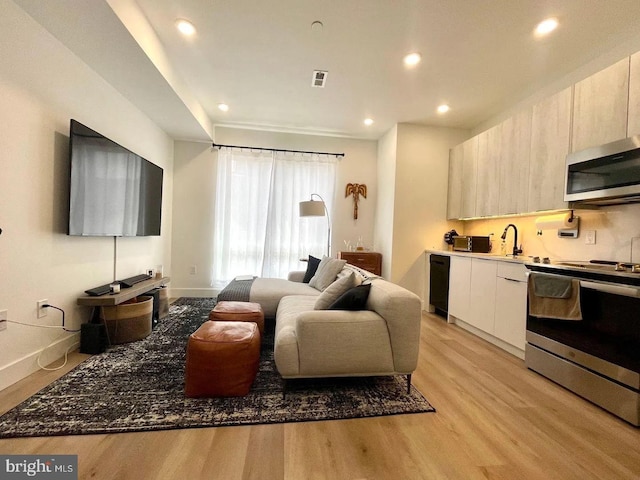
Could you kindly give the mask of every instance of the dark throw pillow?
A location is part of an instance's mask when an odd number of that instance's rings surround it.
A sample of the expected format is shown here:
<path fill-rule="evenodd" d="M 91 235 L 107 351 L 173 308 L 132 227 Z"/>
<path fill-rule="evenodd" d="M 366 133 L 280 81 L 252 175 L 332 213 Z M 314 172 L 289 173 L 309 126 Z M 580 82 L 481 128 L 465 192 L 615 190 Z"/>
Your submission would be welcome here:
<path fill-rule="evenodd" d="M 313 256 L 309 255 L 308 260 L 307 270 L 306 271 L 303 279 L 303 283 L 309 283 L 311 279 L 315 274 L 317 270 L 321 260 Z"/>
<path fill-rule="evenodd" d="M 363 284 L 350 289 L 342 295 L 332 304 L 327 308 L 330 310 L 349 310 L 353 311 L 358 310 L 365 310 L 367 301 L 371 287 L 371 284 Z"/>

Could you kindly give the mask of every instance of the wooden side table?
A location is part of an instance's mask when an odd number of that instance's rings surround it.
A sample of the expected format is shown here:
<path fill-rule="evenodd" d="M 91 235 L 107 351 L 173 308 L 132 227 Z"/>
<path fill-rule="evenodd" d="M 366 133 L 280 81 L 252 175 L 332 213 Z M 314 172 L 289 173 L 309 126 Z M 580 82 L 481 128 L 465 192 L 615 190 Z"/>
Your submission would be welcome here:
<path fill-rule="evenodd" d="M 382 261 L 382 253 L 358 251 L 350 252 L 342 251 L 338 253 L 338 258 L 346 260 L 350 264 L 368 271 L 376 275 L 381 275 Z"/>

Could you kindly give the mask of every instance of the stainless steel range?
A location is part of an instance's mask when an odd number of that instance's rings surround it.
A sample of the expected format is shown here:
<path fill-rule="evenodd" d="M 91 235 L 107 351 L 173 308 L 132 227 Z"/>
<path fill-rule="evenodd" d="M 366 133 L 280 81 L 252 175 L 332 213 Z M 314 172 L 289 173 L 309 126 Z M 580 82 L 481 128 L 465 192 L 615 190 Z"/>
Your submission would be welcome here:
<path fill-rule="evenodd" d="M 575 321 L 533 316 L 528 307 L 525 358 L 527 367 L 539 373 L 636 426 L 640 426 L 640 265 L 612 262 L 593 261 L 587 262 L 525 263 L 529 270 L 559 278 L 575 279 L 579 282 L 580 306 L 583 320 Z"/>

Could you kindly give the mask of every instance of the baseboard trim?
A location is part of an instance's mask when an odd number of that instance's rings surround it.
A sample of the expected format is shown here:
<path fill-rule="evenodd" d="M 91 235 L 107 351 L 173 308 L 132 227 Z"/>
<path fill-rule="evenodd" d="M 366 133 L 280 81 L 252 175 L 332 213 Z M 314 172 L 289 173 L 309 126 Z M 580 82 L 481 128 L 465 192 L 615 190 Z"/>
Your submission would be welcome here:
<path fill-rule="evenodd" d="M 212 288 L 171 288 L 170 292 L 171 298 L 188 297 L 205 298 L 209 298 L 216 297 L 220 290 Z"/>
<path fill-rule="evenodd" d="M 66 351 L 76 344 L 79 348 L 80 338 L 80 333 L 75 333 L 59 340 L 46 347 L 26 355 L 19 359 L 7 365 L 0 368 L 0 391 L 8 387 L 32 374 L 40 370 L 37 360 L 38 356 L 42 354 L 40 363 L 45 366 L 54 362 L 58 359 L 64 357 Z"/>
<path fill-rule="evenodd" d="M 457 318 L 449 315 L 449 319 L 454 318 L 454 322 L 449 321 L 449 323 L 454 323 L 461 328 L 504 350 L 509 353 L 523 360 L 525 352 L 522 350 L 475 327 Z"/>

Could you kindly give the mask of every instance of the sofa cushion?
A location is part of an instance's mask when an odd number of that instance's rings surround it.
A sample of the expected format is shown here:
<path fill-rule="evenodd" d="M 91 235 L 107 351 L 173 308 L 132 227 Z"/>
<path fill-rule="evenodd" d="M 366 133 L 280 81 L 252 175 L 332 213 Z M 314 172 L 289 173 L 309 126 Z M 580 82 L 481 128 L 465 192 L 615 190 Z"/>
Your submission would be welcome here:
<path fill-rule="evenodd" d="M 335 281 L 322 292 L 318 297 L 314 305 L 314 310 L 325 310 L 346 292 L 355 286 L 355 276 L 352 272 L 350 275 L 341 278 Z"/>
<path fill-rule="evenodd" d="M 289 295 L 307 295 L 316 296 L 321 295 L 319 291 L 305 283 L 289 281 L 284 279 L 274 278 L 256 278 L 253 283 L 250 293 L 250 302 L 259 303 L 262 307 L 266 318 L 270 318 L 275 317 L 278 305 L 282 297 Z"/>
<path fill-rule="evenodd" d="M 362 284 L 354 287 L 348 290 L 339 297 L 330 305 L 326 308 L 332 310 L 349 310 L 353 311 L 360 310 L 365 310 L 367 301 L 371 287 L 371 284 Z"/>
<path fill-rule="evenodd" d="M 321 292 L 325 290 L 330 285 L 335 281 L 338 274 L 342 269 L 346 263 L 346 260 L 332 258 L 324 256 L 319 265 L 316 273 L 308 284 Z"/>
<path fill-rule="evenodd" d="M 319 265 L 321 260 L 313 256 L 309 255 L 308 259 L 308 263 L 306 272 L 302 281 L 304 283 L 309 283 L 317 271 Z"/>

